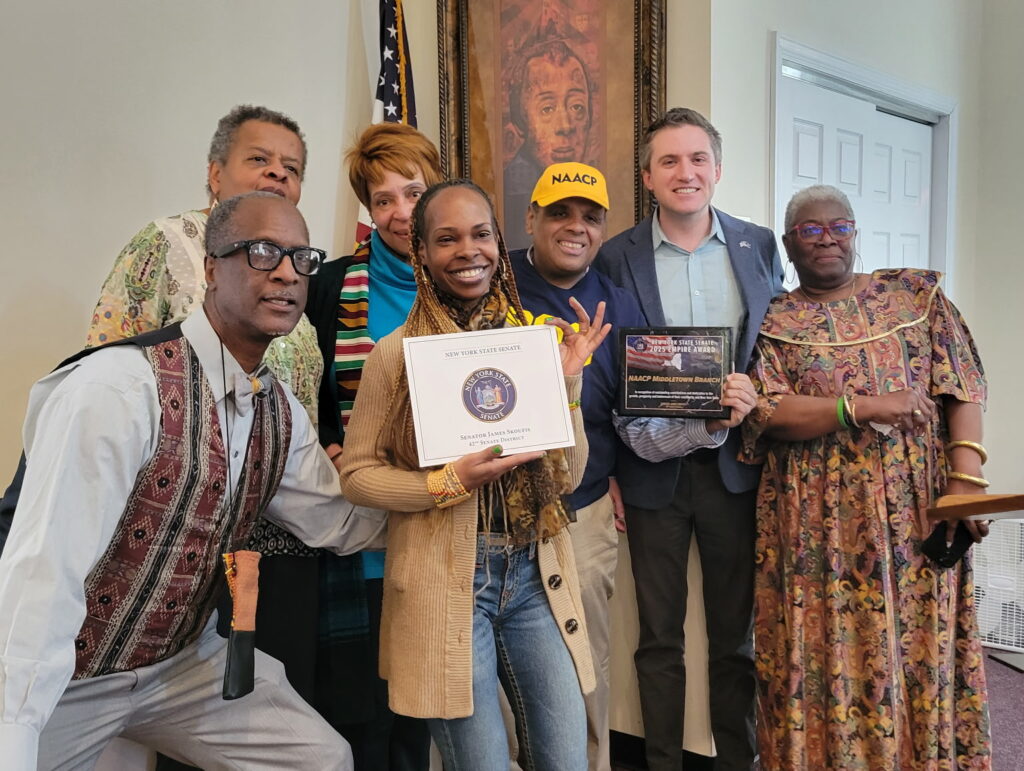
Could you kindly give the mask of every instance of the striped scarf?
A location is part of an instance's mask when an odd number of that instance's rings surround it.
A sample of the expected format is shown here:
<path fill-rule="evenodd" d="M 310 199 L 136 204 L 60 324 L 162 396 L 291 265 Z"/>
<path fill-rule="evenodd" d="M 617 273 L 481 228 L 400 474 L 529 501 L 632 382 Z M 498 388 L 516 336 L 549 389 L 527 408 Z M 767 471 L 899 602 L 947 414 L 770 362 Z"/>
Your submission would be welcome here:
<path fill-rule="evenodd" d="M 347 427 L 360 381 L 364 364 L 375 343 L 368 333 L 368 303 L 370 243 L 369 239 L 359 244 L 345 273 L 339 298 L 337 336 L 335 347 L 334 366 L 338 392 L 338 406 L 343 427 Z"/>
<path fill-rule="evenodd" d="M 316 709 L 337 729 L 340 725 L 365 722 L 373 716 L 374 659 L 369 636 L 369 620 L 361 553 L 341 557 L 323 550 L 320 557 L 320 609 L 318 629 Z M 338 305 L 338 319 L 334 363 L 334 371 L 338 392 L 338 407 L 343 427 L 347 426 L 361 377 L 363 365 L 374 344 L 368 333 L 369 240 L 359 244 L 344 275 Z"/>

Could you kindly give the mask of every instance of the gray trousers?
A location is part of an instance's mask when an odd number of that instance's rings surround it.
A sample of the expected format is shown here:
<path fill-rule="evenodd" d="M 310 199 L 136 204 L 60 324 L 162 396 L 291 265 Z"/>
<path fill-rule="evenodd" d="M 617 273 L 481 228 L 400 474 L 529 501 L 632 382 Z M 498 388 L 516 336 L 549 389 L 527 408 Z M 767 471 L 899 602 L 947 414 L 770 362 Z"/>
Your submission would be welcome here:
<path fill-rule="evenodd" d="M 683 459 L 674 499 L 660 510 L 627 506 L 627 533 L 636 591 L 639 620 L 639 642 L 635 657 L 649 768 L 653 771 L 677 771 L 681 768 L 686 676 L 683 658 L 688 556 L 691 536 L 696 538 L 701 561 L 707 629 L 710 721 L 716 749 L 715 771 L 749 770 L 755 757 L 754 731 L 753 590 L 756 491 L 734 494 L 724 488 L 714 452 L 699 452 Z"/>
<path fill-rule="evenodd" d="M 609 704 L 609 662 L 610 658 L 609 601 L 613 593 L 618 551 L 618 534 L 614 526 L 614 509 L 610 496 L 607 494 L 595 502 L 577 511 L 577 521 L 568 526 L 578 571 L 582 602 L 584 609 L 596 679 L 596 690 L 584 696 L 587 720 L 588 763 L 590 771 L 610 771 Z"/>
<path fill-rule="evenodd" d="M 197 641 L 169 660 L 140 669 L 70 682 L 40 737 L 39 770 L 91 769 L 106 746 L 118 735 L 209 771 L 272 769 L 324 769 L 352 771 L 351 752 L 346 742 L 288 685 L 281 663 L 257 650 L 255 691 L 238 700 L 224 701 L 221 696 L 227 642 L 216 633 L 214 616 Z"/>

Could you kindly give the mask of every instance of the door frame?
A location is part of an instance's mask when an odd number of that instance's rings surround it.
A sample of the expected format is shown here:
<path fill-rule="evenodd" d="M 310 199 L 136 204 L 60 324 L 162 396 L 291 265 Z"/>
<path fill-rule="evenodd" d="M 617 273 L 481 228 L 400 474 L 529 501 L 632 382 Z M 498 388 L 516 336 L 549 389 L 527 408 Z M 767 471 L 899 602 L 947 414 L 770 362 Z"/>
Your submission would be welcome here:
<path fill-rule="evenodd" d="M 932 125 L 931 201 L 929 266 L 944 273 L 945 292 L 952 295 L 955 279 L 957 156 L 959 109 L 956 101 L 946 95 L 840 57 L 820 51 L 785 37 L 776 31 L 774 37 L 770 106 L 770 180 L 771 222 L 775 222 L 786 202 L 776 200 L 776 175 L 778 167 L 777 100 L 780 78 L 792 76 L 783 73 L 797 71 L 801 80 L 871 102 L 889 113 Z"/>

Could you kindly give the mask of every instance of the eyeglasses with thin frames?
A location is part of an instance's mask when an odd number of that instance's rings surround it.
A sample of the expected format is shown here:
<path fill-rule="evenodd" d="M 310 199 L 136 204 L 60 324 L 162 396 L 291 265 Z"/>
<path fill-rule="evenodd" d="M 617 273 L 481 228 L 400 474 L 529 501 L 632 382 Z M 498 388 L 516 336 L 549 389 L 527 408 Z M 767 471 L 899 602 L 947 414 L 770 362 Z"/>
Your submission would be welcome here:
<path fill-rule="evenodd" d="M 249 266 L 257 271 L 274 271 L 286 256 L 290 256 L 296 272 L 302 275 L 309 276 L 315 275 L 326 260 L 326 251 L 306 246 L 286 248 L 267 240 L 245 240 L 229 244 L 209 255 L 214 258 L 224 258 L 241 249 L 245 249 Z"/>
<path fill-rule="evenodd" d="M 802 223 L 787 232 L 787 236 L 795 234 L 801 241 L 810 242 L 818 241 L 827 231 L 836 241 L 848 240 L 856 233 L 856 224 L 854 220 L 840 219 L 827 225 L 811 222 Z"/>

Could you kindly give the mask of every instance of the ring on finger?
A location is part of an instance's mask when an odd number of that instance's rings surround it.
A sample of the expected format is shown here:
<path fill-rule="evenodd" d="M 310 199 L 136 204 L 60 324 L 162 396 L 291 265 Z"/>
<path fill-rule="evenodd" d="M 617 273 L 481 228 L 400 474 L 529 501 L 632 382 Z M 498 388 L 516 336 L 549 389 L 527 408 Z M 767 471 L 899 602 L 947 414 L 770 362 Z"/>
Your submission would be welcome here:
<path fill-rule="evenodd" d="M 919 417 L 923 416 L 923 412 L 919 409 L 915 409 L 911 412 L 915 417 Z"/>

